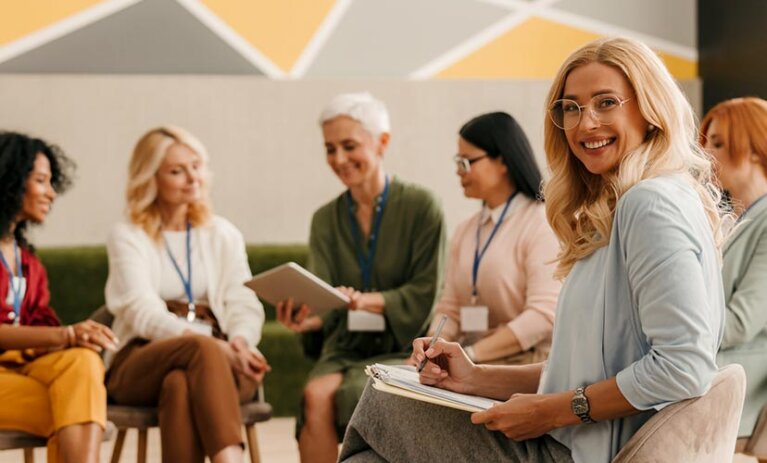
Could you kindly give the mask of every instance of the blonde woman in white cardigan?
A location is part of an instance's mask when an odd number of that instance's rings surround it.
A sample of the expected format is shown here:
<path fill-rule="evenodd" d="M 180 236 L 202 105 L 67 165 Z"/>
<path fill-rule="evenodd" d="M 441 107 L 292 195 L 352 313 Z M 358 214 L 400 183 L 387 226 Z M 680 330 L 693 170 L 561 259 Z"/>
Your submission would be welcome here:
<path fill-rule="evenodd" d="M 106 287 L 107 306 L 115 317 L 113 328 L 124 344 L 114 357 L 108 358 L 107 391 L 114 402 L 127 405 L 158 406 L 163 462 L 202 463 L 207 455 L 213 463 L 242 461 L 242 443 L 238 402 L 252 399 L 270 365 L 255 347 L 260 340 L 264 317 L 263 308 L 253 292 L 242 285 L 251 276 L 242 235 L 229 221 L 212 215 L 208 197 L 207 153 L 200 142 L 187 132 L 177 127 L 161 127 L 148 132 L 137 143 L 130 162 L 127 195 L 129 221 L 115 225 L 108 239 L 109 275 Z"/>

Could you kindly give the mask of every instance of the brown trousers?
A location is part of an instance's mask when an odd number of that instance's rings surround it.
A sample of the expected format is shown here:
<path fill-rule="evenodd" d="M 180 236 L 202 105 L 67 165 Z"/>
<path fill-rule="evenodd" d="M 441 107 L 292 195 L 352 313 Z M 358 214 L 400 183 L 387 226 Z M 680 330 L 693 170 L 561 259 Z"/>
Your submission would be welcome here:
<path fill-rule="evenodd" d="M 241 394 L 227 358 L 215 339 L 207 336 L 191 335 L 150 342 L 136 339 L 118 352 L 107 374 L 107 393 L 116 404 L 139 406 L 157 406 L 161 434 L 162 462 L 175 462 L 202 463 L 206 455 L 211 457 L 226 447 L 233 445 L 243 445 L 239 404 Z M 242 384 L 247 389 L 254 390 L 255 384 Z"/>

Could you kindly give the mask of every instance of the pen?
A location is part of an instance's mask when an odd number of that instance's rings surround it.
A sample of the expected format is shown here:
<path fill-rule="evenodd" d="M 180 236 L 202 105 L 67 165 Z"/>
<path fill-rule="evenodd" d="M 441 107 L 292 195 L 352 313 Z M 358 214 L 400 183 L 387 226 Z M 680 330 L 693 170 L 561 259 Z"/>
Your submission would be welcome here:
<path fill-rule="evenodd" d="M 432 337 L 429 346 L 430 347 L 437 341 L 439 337 L 447 319 L 447 315 L 443 315 L 441 319 L 438 324 L 433 336 Z M 421 362 L 418 367 L 417 372 L 421 372 L 425 366 L 428 359 L 425 357 Z"/>

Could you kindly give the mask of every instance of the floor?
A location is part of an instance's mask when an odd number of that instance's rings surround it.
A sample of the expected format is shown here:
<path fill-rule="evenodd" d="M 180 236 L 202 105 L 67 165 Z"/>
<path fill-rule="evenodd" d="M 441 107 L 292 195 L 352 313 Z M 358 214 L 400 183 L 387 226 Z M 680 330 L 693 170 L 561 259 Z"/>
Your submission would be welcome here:
<path fill-rule="evenodd" d="M 295 463 L 299 461 L 297 446 L 293 437 L 295 422 L 294 418 L 275 418 L 267 422 L 257 424 L 257 430 L 263 463 Z M 136 463 L 137 436 L 135 432 L 128 432 L 120 461 L 120 463 Z M 158 429 L 152 429 L 149 434 L 148 455 L 147 463 L 160 463 L 160 443 Z M 7 451 L 0 451 L 0 463 L 23 463 L 23 455 L 21 450 L 11 450 Z M 114 438 L 112 442 L 105 443 L 102 447 L 101 462 L 106 463 L 110 461 L 112 447 L 114 443 Z M 35 463 L 45 463 L 45 449 L 35 449 Z"/>
<path fill-rule="evenodd" d="M 295 419 L 291 418 L 276 418 L 264 423 L 257 424 L 257 430 L 263 463 L 295 463 L 299 461 L 297 448 L 293 435 Z M 121 463 L 132 463 L 136 461 L 136 432 L 128 432 L 121 459 Z M 155 428 L 149 433 L 149 454 L 148 463 L 160 463 L 160 451 L 159 434 Z M 21 463 L 23 459 L 22 451 L 0 451 L 0 463 Z M 101 459 L 103 463 L 109 462 L 113 441 L 103 445 Z M 756 463 L 757 459 L 736 454 L 733 463 Z M 45 463 L 45 449 L 37 449 L 35 453 L 36 463 Z"/>

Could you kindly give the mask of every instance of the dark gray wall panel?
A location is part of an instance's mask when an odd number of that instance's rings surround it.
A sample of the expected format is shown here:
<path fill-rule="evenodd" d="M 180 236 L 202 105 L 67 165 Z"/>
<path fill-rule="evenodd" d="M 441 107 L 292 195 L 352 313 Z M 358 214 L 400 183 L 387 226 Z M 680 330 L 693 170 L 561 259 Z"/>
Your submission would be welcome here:
<path fill-rule="evenodd" d="M 54 41 L 0 64 L 0 72 L 13 73 L 74 73 L 167 74 L 182 73 L 205 74 L 263 74 L 218 37 L 174 0 L 145 0 Z"/>

